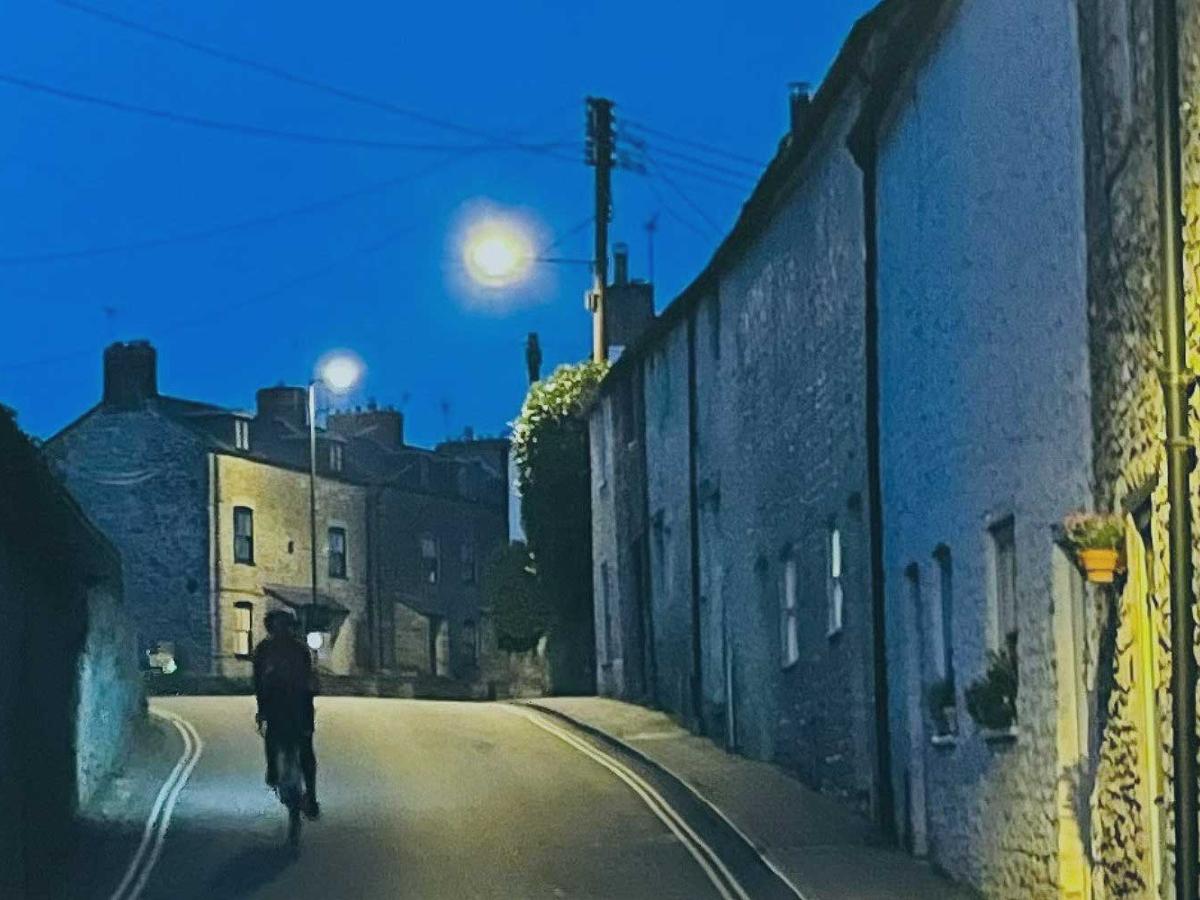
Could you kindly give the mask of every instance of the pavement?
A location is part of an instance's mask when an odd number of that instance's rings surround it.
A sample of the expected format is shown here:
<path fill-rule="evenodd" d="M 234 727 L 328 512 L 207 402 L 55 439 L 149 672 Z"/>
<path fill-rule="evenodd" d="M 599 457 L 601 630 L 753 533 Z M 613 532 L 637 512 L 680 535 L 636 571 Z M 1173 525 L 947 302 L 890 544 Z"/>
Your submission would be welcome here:
<path fill-rule="evenodd" d="M 527 705 L 542 708 L 629 750 L 679 781 L 719 810 L 805 900 L 926 900 L 971 900 L 978 895 L 949 881 L 926 864 L 894 848 L 871 823 L 807 787 L 776 766 L 730 754 L 710 740 L 690 733 L 662 712 L 606 698 L 572 697 L 526 701 Z"/>
<path fill-rule="evenodd" d="M 549 717 L 513 705 L 332 697 L 318 698 L 317 746 L 322 818 L 305 826 L 298 855 L 285 846 L 285 812 L 264 785 L 261 743 L 253 728 L 252 697 L 177 697 L 153 699 L 151 709 L 178 721 L 155 731 L 156 750 L 140 759 L 150 769 L 126 776 L 124 803 L 114 797 L 96 846 L 85 847 L 66 896 L 108 899 L 125 876 L 120 900 L 185 900 L 189 898 L 346 898 L 641 898 L 693 900 L 779 896 L 775 891 L 719 889 L 715 873 L 724 863 L 699 851 L 664 799 L 616 758 L 599 752 Z"/>

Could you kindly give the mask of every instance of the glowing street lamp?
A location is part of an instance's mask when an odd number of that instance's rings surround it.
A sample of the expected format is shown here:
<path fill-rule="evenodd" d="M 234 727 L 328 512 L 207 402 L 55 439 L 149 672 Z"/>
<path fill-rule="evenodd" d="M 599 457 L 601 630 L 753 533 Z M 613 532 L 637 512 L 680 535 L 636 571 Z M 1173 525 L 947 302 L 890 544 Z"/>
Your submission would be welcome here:
<path fill-rule="evenodd" d="M 462 247 L 462 258 L 468 274 L 473 281 L 485 287 L 500 288 L 517 283 L 527 276 L 535 258 L 533 241 L 527 229 L 511 218 L 487 217 L 467 227 Z"/>
<path fill-rule="evenodd" d="M 346 351 L 335 351 L 325 355 L 317 364 L 315 375 L 308 383 L 308 410 L 310 465 L 310 516 L 311 608 L 315 612 L 318 602 L 316 492 L 316 388 L 319 383 L 335 394 L 344 394 L 353 388 L 363 376 L 364 367 L 358 356 Z M 319 632 L 309 633 L 307 640 L 310 647 L 315 650 L 320 648 L 322 639 Z"/>

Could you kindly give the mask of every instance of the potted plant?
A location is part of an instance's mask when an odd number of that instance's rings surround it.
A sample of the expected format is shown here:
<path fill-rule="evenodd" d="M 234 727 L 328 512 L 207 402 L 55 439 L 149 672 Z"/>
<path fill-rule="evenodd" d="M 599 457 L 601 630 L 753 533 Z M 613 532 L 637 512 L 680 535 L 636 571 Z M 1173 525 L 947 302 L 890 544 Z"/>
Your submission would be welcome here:
<path fill-rule="evenodd" d="M 1064 521 L 1064 530 L 1067 538 L 1074 547 L 1080 564 L 1090 582 L 1100 584 L 1112 584 L 1118 571 L 1122 570 L 1120 549 L 1124 538 L 1124 524 L 1120 515 L 1079 512 L 1068 516 Z"/>
<path fill-rule="evenodd" d="M 1018 678 L 1016 645 L 1017 635 L 1013 632 L 1006 637 L 1004 649 L 989 653 L 989 665 L 984 675 L 970 684 L 964 692 L 968 712 L 972 718 L 985 732 L 985 738 L 1015 737 L 1016 701 L 1019 683 Z"/>
<path fill-rule="evenodd" d="M 931 684 L 929 688 L 927 697 L 929 712 L 935 727 L 935 737 L 949 737 L 957 734 L 958 728 L 955 684 L 950 677 L 944 677 Z"/>

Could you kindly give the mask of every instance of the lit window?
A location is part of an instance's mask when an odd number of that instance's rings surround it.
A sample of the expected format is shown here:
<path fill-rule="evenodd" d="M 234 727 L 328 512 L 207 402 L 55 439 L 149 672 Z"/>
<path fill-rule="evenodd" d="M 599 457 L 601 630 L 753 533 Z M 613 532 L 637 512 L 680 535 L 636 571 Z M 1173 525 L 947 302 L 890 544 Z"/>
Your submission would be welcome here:
<path fill-rule="evenodd" d="M 342 444 L 334 442 L 330 444 L 329 464 L 332 471 L 341 472 L 343 468 L 343 453 L 344 449 Z"/>
<path fill-rule="evenodd" d="M 345 528 L 331 526 L 328 530 L 328 573 L 330 578 L 347 578 L 347 545 Z"/>
<path fill-rule="evenodd" d="M 840 530 L 834 527 L 829 529 L 827 552 L 828 561 L 827 584 L 827 632 L 829 636 L 837 635 L 843 628 L 844 597 L 843 580 L 843 557 Z"/>
<path fill-rule="evenodd" d="M 234 423 L 235 425 L 235 445 L 237 449 L 245 451 L 250 449 L 250 424 L 248 420 L 237 418 Z"/>
<path fill-rule="evenodd" d="M 1016 578 L 1015 527 L 1011 517 L 989 528 L 992 548 L 993 601 L 996 630 L 994 637 L 996 649 L 1006 646 L 1011 638 L 1015 639 L 1018 629 Z"/>
<path fill-rule="evenodd" d="M 781 644 L 782 666 L 786 668 L 798 663 L 799 656 L 797 608 L 798 604 L 798 570 L 796 558 L 789 556 L 784 563 L 783 581 L 781 595 Z"/>
<path fill-rule="evenodd" d="M 476 570 L 475 549 L 472 541 L 468 539 L 462 543 L 460 551 L 461 575 L 461 579 L 464 584 L 473 584 L 476 580 Z"/>
<path fill-rule="evenodd" d="M 253 605 L 248 602 L 239 602 L 234 605 L 233 633 L 234 639 L 234 654 L 240 658 L 248 658 L 252 655 L 253 645 L 252 625 L 253 621 Z"/>
<path fill-rule="evenodd" d="M 253 511 L 246 507 L 235 507 L 233 511 L 234 527 L 234 561 L 238 563 L 254 565 Z"/>
<path fill-rule="evenodd" d="M 431 584 L 437 584 L 439 576 L 438 543 L 433 536 L 423 536 L 420 543 L 421 551 L 422 576 L 425 581 Z"/>

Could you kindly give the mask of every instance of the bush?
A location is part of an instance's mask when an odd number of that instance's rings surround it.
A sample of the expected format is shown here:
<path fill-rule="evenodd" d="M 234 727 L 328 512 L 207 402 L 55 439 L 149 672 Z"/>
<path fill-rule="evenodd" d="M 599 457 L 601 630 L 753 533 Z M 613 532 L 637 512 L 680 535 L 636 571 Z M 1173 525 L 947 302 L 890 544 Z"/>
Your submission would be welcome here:
<path fill-rule="evenodd" d="M 490 607 L 500 649 L 511 652 L 526 652 L 534 648 L 540 639 L 550 629 L 549 612 L 538 583 L 532 559 L 526 544 L 518 542 L 499 549 L 485 565 L 481 586 L 485 603 Z"/>
<path fill-rule="evenodd" d="M 1124 538 L 1124 522 L 1119 515 L 1079 512 L 1067 516 L 1064 521 L 1064 529 L 1068 540 L 1078 549 L 1096 549 L 1115 550 L 1120 548 Z"/>
<path fill-rule="evenodd" d="M 1004 649 L 989 654 L 989 666 L 984 676 L 972 683 L 964 692 L 968 712 L 977 724 L 987 729 L 1004 730 L 1016 723 L 1016 701 L 1018 689 L 1017 648 L 1017 636 L 1015 631 L 1007 636 Z"/>

